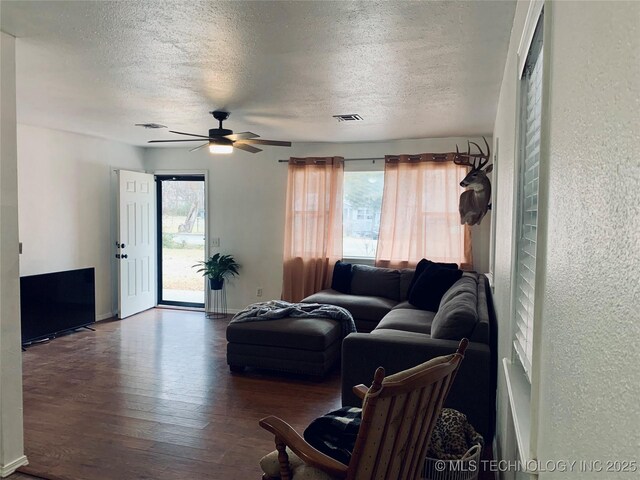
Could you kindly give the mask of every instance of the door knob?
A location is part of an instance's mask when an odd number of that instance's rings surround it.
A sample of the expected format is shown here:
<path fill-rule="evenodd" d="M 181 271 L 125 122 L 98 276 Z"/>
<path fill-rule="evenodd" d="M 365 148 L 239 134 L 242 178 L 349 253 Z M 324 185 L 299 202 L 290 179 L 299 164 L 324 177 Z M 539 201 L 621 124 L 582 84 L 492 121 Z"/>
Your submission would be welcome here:
<path fill-rule="evenodd" d="M 121 258 L 124 259 L 128 258 L 128 255 L 127 254 L 123 254 L 122 253 Z"/>

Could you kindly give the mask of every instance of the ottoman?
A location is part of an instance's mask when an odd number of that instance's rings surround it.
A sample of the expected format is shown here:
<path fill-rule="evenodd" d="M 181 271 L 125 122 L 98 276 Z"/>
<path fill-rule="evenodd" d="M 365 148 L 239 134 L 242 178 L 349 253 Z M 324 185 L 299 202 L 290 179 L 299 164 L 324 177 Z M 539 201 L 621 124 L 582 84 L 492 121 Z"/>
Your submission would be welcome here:
<path fill-rule="evenodd" d="M 243 371 L 245 367 L 253 367 L 306 375 L 324 376 L 334 365 L 340 356 L 342 339 L 341 325 L 338 321 L 324 318 L 282 318 L 282 319 L 234 323 L 229 324 L 226 331 L 227 345 L 227 362 L 233 372 Z"/>

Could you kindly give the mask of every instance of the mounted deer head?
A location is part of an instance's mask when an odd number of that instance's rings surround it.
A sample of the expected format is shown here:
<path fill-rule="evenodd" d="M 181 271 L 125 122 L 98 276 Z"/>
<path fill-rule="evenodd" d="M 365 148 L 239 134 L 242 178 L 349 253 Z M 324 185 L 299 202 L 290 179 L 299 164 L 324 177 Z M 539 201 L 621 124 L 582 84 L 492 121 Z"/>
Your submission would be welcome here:
<path fill-rule="evenodd" d="M 484 168 L 490 159 L 490 148 L 485 138 L 483 137 L 487 150 L 486 155 L 480 146 L 474 142 L 468 142 L 468 148 L 466 153 L 460 153 L 456 144 L 456 156 L 454 160 L 455 164 L 471 167 L 470 171 L 460 183 L 460 186 L 467 188 L 460 196 L 459 203 L 459 209 L 461 224 L 466 224 L 471 225 L 480 224 L 482 219 L 490 207 L 489 203 L 491 199 L 491 184 L 486 175 L 493 170 L 493 165 Z M 476 147 L 479 153 L 471 153 L 471 145 Z"/>

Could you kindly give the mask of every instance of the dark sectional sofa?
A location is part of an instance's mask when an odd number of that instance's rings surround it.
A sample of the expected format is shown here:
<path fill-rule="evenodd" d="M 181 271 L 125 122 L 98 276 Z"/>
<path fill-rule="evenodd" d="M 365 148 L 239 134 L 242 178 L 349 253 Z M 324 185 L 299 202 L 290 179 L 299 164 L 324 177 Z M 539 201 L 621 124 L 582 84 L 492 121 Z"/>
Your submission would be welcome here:
<path fill-rule="evenodd" d="M 495 403 L 497 360 L 495 316 L 487 278 L 474 272 L 466 272 L 443 296 L 437 312 L 419 309 L 408 303 L 408 291 L 416 270 L 410 269 L 397 270 L 353 265 L 349 294 L 330 289 L 321 291 L 306 298 L 304 302 L 334 304 L 345 308 L 353 315 L 358 332 L 348 335 L 342 343 L 342 403 L 346 406 L 357 406 L 361 401 L 352 393 L 352 386 L 363 383 L 370 384 L 376 367 L 381 366 L 390 374 L 409 368 L 436 356 L 449 354 L 456 350 L 460 338 L 455 338 L 455 329 L 442 328 L 443 322 L 450 326 L 461 325 L 458 320 L 466 322 L 460 336 L 466 336 L 470 341 L 463 362 L 444 406 L 464 412 L 473 426 L 489 441 L 493 438 L 495 422 Z M 432 328 L 437 315 L 438 334 L 448 338 L 432 338 Z"/>

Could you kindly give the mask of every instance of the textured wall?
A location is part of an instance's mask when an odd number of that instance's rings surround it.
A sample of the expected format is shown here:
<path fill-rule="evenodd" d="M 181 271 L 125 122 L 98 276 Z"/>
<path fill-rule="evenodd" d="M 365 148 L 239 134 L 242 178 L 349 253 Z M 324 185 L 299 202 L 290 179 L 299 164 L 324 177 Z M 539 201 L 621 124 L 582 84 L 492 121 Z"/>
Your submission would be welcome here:
<path fill-rule="evenodd" d="M 541 160 L 548 164 L 548 200 L 541 199 L 540 208 L 547 210 L 548 228 L 539 238 L 545 252 L 539 272 L 544 276 L 543 300 L 539 341 L 535 346 L 540 389 L 532 403 L 540 407 L 532 419 L 538 430 L 537 458 L 541 460 L 637 460 L 640 449 L 640 406 L 640 357 L 635 343 L 640 336 L 639 297 L 639 220 L 640 156 L 639 143 L 640 49 L 639 32 L 640 4 L 619 2 L 546 2 L 546 17 L 549 87 L 548 116 L 542 120 L 549 125 L 549 155 Z M 511 358 L 511 271 L 516 108 L 516 55 L 529 2 L 521 2 L 517 6 L 493 136 L 499 140 L 498 185 L 496 238 L 495 301 L 499 324 L 499 357 Z M 508 399 L 501 371 L 498 389 L 498 439 L 501 459 L 513 459 L 515 438 L 508 411 Z M 591 478 L 636 478 L 615 473 L 598 473 Z M 565 478 L 566 473 L 541 473 L 540 478 Z M 573 478 L 583 478 L 579 472 Z"/>
<path fill-rule="evenodd" d="M 280 298 L 282 283 L 282 263 L 284 235 L 284 209 L 286 190 L 287 164 L 277 162 L 278 158 L 340 155 L 346 158 L 377 157 L 389 154 L 450 151 L 455 149 L 456 141 L 461 147 L 466 144 L 466 138 L 444 138 L 440 139 L 407 140 L 392 142 L 348 143 L 297 143 L 290 149 L 267 148 L 262 152 L 255 155 L 236 150 L 231 156 L 211 156 L 206 149 L 191 153 L 182 148 L 145 148 L 145 166 L 148 171 L 169 170 L 209 170 L 209 236 L 221 238 L 220 251 L 234 254 L 243 267 L 238 277 L 231 280 L 230 287 L 227 291 L 229 309 L 238 309 L 254 302 L 267 299 Z M 477 270 L 483 272 L 488 271 L 488 261 L 490 214 L 485 217 L 480 226 L 473 227 L 474 264 Z M 255 296 L 257 286 L 263 288 L 263 298 Z"/>
<path fill-rule="evenodd" d="M 142 149 L 121 143 L 62 131 L 18 124 L 18 180 L 20 231 L 20 241 L 24 244 L 19 267 L 22 276 L 88 267 L 96 267 L 96 306 L 98 319 L 110 317 L 115 310 L 114 300 L 117 296 L 115 289 L 116 273 L 114 261 L 115 221 L 115 168 L 143 170 Z"/>
<path fill-rule="evenodd" d="M 637 342 L 640 337 L 638 306 L 640 299 L 640 222 L 638 218 L 640 198 L 640 2 L 553 2 L 547 6 L 551 8 L 550 107 L 550 139 L 547 255 L 541 345 L 540 375 L 541 380 L 538 455 L 540 459 L 640 460 L 640 357 Z M 606 478 L 631 478 L 626 475 L 607 474 Z M 540 478 L 561 478 L 560 474 L 546 474 Z"/>
<path fill-rule="evenodd" d="M 22 358 L 20 342 L 18 227 L 18 195 L 16 185 L 17 170 L 16 121 L 15 39 L 0 31 L 0 234 L 0 408 L 0 475 L 5 476 L 27 461 L 23 454 Z"/>

